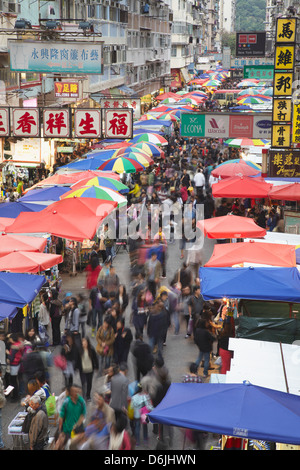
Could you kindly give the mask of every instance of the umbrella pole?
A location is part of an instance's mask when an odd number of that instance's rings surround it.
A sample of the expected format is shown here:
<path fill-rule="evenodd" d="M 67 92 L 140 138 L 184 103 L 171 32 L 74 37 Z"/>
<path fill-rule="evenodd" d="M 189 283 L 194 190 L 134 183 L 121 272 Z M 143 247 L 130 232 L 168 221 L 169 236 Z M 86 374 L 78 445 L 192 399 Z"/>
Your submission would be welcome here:
<path fill-rule="evenodd" d="M 282 348 L 282 344 L 280 341 L 280 346 L 281 356 L 283 368 L 285 380 L 286 388 L 287 393 L 289 393 L 288 381 L 287 380 L 285 364 L 283 354 Z"/>

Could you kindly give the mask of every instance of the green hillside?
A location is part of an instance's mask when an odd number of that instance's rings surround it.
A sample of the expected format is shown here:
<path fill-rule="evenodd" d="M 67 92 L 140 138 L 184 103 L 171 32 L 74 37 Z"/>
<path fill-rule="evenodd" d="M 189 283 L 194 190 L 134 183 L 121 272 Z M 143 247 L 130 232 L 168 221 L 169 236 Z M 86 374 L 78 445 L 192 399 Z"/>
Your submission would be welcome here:
<path fill-rule="evenodd" d="M 236 0 L 236 31 L 240 32 L 247 31 L 264 31 L 265 27 L 264 23 L 266 15 L 266 0 Z"/>

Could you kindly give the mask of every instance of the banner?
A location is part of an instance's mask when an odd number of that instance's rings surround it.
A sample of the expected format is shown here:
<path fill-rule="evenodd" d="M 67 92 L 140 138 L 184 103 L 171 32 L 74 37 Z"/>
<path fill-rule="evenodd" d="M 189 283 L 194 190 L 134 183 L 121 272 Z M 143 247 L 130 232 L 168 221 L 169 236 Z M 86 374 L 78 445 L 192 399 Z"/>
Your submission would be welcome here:
<path fill-rule="evenodd" d="M 245 114 L 227 113 L 197 113 L 181 112 L 181 121 L 180 132 L 182 137 L 223 138 L 223 139 L 232 138 L 267 139 L 271 139 L 272 117 L 270 113 L 254 113 L 250 115 Z"/>
<path fill-rule="evenodd" d="M 268 177 L 280 177 L 293 178 L 300 177 L 300 149 L 269 149 L 269 166 Z"/>

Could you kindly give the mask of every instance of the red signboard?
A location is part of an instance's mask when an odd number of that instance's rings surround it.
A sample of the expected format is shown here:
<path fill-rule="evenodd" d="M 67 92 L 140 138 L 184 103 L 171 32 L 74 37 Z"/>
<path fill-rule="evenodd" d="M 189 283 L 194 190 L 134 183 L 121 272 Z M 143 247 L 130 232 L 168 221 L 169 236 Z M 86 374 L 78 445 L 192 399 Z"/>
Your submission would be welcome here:
<path fill-rule="evenodd" d="M 230 138 L 252 138 L 253 136 L 253 116 L 238 115 L 236 116 L 230 116 L 229 126 L 229 130 Z"/>
<path fill-rule="evenodd" d="M 74 98 L 79 98 L 79 82 L 54 82 L 54 87 L 55 97 Z"/>

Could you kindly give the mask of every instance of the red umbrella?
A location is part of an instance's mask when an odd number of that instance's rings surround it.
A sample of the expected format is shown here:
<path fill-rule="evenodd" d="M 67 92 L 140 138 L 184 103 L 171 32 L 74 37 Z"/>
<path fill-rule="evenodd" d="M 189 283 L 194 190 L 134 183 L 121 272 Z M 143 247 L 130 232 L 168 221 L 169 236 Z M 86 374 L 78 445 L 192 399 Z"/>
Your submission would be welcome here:
<path fill-rule="evenodd" d="M 21 252 L 14 252 L 6 255 L 0 258 L 0 271 L 6 271 L 18 273 L 39 273 L 48 269 L 54 266 L 63 262 L 63 259 L 61 255 L 51 254 L 47 253 L 33 252 Z"/>
<path fill-rule="evenodd" d="M 14 223 L 7 228 L 7 233 L 49 233 L 55 236 L 67 239 L 81 242 L 86 239 L 92 239 L 95 235 L 97 229 L 102 220 L 110 214 L 117 206 L 117 202 L 113 201 L 104 201 L 99 199 L 89 198 L 67 198 L 51 204 L 38 213 L 22 213 L 16 218 Z"/>
<path fill-rule="evenodd" d="M 212 176 L 216 177 L 227 178 L 237 176 L 255 176 L 259 174 L 260 172 L 259 170 L 254 168 L 246 163 L 242 159 L 237 162 L 229 163 L 222 165 L 219 166 L 212 171 Z"/>
<path fill-rule="evenodd" d="M 214 197 L 235 198 L 267 198 L 272 187 L 272 184 L 266 183 L 264 179 L 260 178 L 244 177 L 234 177 L 232 178 L 226 178 L 212 185 L 212 193 Z"/>
<path fill-rule="evenodd" d="M 20 235 L 9 235 L 3 232 L 0 236 L 0 257 L 4 256 L 13 252 L 23 251 L 24 252 L 43 252 L 46 246 L 47 242 L 46 238 L 37 237 Z"/>
<path fill-rule="evenodd" d="M 266 230 L 260 227 L 255 223 L 253 219 L 229 214 L 228 215 L 214 218 L 201 220 L 197 222 L 197 226 L 208 238 L 215 239 L 228 238 L 226 239 L 235 238 L 260 238 L 266 236 Z"/>
<path fill-rule="evenodd" d="M 299 201 L 300 199 L 300 183 L 295 182 L 295 183 L 288 184 L 276 186 L 273 186 L 268 195 L 270 199 L 286 200 L 291 201 Z"/>
<path fill-rule="evenodd" d="M 15 218 L 12 218 L 0 217 L 0 231 L 4 231 L 6 227 L 13 223 L 15 220 Z"/>
<path fill-rule="evenodd" d="M 275 244 L 269 243 L 252 242 L 217 244 L 214 247 L 213 253 L 209 261 L 205 265 L 205 267 L 231 267 L 235 265 L 246 263 L 250 263 L 267 265 L 281 267 L 296 267 L 296 260 L 295 247 L 290 245 Z"/>
<path fill-rule="evenodd" d="M 178 100 L 182 98 L 175 93 L 171 92 L 167 92 L 157 96 L 156 99 L 158 101 L 163 101 L 164 99 L 171 98 L 175 98 L 173 99 Z"/>

